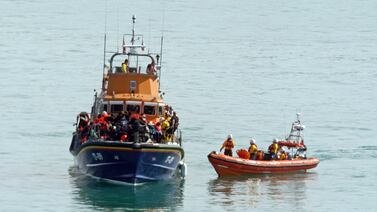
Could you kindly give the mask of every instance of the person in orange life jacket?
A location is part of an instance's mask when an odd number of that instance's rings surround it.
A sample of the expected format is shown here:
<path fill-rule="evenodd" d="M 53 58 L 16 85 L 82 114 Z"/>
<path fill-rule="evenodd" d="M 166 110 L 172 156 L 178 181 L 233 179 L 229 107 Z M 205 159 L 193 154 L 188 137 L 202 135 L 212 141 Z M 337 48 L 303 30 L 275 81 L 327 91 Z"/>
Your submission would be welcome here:
<path fill-rule="evenodd" d="M 93 124 L 93 122 L 91 122 L 86 125 L 87 126 L 82 127 L 82 129 L 80 135 L 82 143 L 86 142 L 89 138 L 89 137 L 93 137 L 96 138 L 95 135 Z"/>
<path fill-rule="evenodd" d="M 100 131 L 100 136 L 105 139 L 108 137 L 109 128 L 109 124 L 108 124 L 107 120 L 109 116 L 106 111 L 104 111 L 100 114 L 102 115 L 98 118 L 98 123 Z"/>
<path fill-rule="evenodd" d="M 224 153 L 225 155 L 232 156 L 232 149 L 234 148 L 235 144 L 234 140 L 233 142 L 233 138 L 232 134 L 229 134 L 227 138 L 223 143 L 221 149 L 220 147 L 220 151 L 221 153 L 222 149 L 225 149 Z"/>
<path fill-rule="evenodd" d="M 97 118 L 95 118 L 93 122 L 94 122 L 95 125 L 99 123 L 99 119 L 101 118 L 101 114 L 99 114 L 98 113 Z"/>
<path fill-rule="evenodd" d="M 248 150 L 248 151 L 250 155 L 250 160 L 255 160 L 257 155 L 257 150 L 258 152 L 257 146 L 255 140 L 256 139 L 251 139 L 250 142 L 250 146 Z"/>
<path fill-rule="evenodd" d="M 122 134 L 121 138 L 120 139 L 121 142 L 126 142 L 127 140 L 127 134 Z"/>
<path fill-rule="evenodd" d="M 107 112 L 105 111 L 104 110 L 98 118 L 98 122 L 101 123 L 105 122 L 108 116 L 109 116 Z"/>
<path fill-rule="evenodd" d="M 273 159 L 277 159 L 277 155 L 279 148 L 278 142 L 277 141 L 279 140 L 275 139 L 274 139 L 272 144 L 269 146 L 268 150 L 270 154 L 272 160 Z"/>

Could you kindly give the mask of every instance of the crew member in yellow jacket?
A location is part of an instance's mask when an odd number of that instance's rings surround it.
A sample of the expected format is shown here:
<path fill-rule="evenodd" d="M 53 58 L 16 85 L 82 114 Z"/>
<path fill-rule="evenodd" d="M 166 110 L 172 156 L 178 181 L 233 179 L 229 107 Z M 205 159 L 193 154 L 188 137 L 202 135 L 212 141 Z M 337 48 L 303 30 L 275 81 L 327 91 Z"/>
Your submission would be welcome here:
<path fill-rule="evenodd" d="M 124 59 L 126 60 L 122 63 L 122 71 L 123 73 L 127 73 L 128 71 L 128 59 Z"/>
<path fill-rule="evenodd" d="M 277 154 L 279 149 L 278 140 L 276 139 L 274 139 L 272 144 L 269 146 L 268 150 L 271 156 L 271 159 L 277 159 Z"/>
<path fill-rule="evenodd" d="M 250 155 L 250 160 L 255 160 L 256 158 L 258 149 L 256 144 L 255 139 L 251 139 L 250 141 L 250 145 L 248 151 Z"/>
<path fill-rule="evenodd" d="M 170 127 L 170 122 L 169 124 L 170 119 L 168 118 L 167 118 L 163 120 L 161 126 L 163 136 L 163 140 L 166 142 L 170 142 L 171 141 L 171 137 L 167 132 Z"/>

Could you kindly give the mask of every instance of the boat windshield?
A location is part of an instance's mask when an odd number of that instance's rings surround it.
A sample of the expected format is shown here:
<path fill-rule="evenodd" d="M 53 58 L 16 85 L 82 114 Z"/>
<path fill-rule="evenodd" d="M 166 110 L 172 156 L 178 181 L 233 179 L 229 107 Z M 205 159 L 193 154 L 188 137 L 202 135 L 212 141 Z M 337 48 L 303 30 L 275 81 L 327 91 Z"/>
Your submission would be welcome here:
<path fill-rule="evenodd" d="M 158 67 L 155 63 L 155 61 L 152 56 L 146 55 L 132 55 L 130 54 L 126 55 L 120 54 L 112 58 L 111 74 L 112 73 L 135 73 L 144 74 L 157 75 L 157 71 Z"/>

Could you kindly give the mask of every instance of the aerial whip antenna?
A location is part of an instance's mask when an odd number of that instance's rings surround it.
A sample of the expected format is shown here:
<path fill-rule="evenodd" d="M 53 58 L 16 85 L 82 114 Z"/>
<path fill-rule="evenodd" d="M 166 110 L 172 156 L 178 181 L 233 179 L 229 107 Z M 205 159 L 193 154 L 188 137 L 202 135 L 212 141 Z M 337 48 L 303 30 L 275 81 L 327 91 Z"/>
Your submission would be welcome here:
<path fill-rule="evenodd" d="M 132 35 L 131 44 L 134 45 L 135 39 L 135 26 L 136 18 L 134 14 L 132 17 L 133 24 L 132 31 Z"/>
<path fill-rule="evenodd" d="M 105 2 L 105 18 L 104 35 L 104 44 L 103 61 L 103 76 L 105 75 L 106 65 L 106 47 L 107 39 L 106 41 L 107 37 L 106 39 L 107 31 L 107 0 Z M 105 82 L 103 77 L 102 84 L 102 88 L 104 91 Z"/>
<path fill-rule="evenodd" d="M 163 12 L 162 23 L 161 38 L 160 45 L 161 43 L 160 48 L 160 50 L 159 61 L 156 62 L 159 62 L 159 68 L 160 66 L 159 73 L 159 91 L 160 89 L 161 73 L 162 65 L 163 47 L 163 41 L 164 31 L 164 27 L 165 11 L 165 7 L 163 7 Z"/>
<path fill-rule="evenodd" d="M 117 2 L 117 4 L 118 4 L 116 13 L 117 15 L 117 31 L 116 36 L 117 34 L 116 40 L 117 52 L 119 52 L 119 0 Z"/>
<path fill-rule="evenodd" d="M 105 72 L 106 62 L 106 45 L 107 39 L 106 41 L 107 27 L 107 0 L 105 2 L 105 18 L 104 33 L 104 49 L 103 64 L 103 73 Z"/>

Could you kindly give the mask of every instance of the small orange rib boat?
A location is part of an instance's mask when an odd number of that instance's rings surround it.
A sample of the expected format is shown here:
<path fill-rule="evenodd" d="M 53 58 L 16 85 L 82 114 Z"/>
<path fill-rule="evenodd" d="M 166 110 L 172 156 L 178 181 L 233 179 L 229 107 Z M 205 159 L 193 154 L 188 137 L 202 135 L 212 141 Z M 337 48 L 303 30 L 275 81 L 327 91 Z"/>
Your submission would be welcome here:
<path fill-rule="evenodd" d="M 219 176 L 234 175 L 257 174 L 285 173 L 301 171 L 305 171 L 309 169 L 315 168 L 319 163 L 319 159 L 315 158 L 300 159 L 284 160 L 271 160 L 267 161 L 251 160 L 233 157 L 227 156 L 223 154 L 215 152 L 211 152 L 208 156 L 210 162 L 216 171 Z"/>
<path fill-rule="evenodd" d="M 272 160 L 268 153 L 266 155 L 257 160 L 249 159 L 250 155 L 246 150 L 238 150 L 237 153 L 239 157 L 232 157 L 213 151 L 207 156 L 210 162 L 219 176 L 234 175 L 257 174 L 289 173 L 292 172 L 305 171 L 316 167 L 319 163 L 319 159 L 315 158 L 306 158 L 306 151 L 307 149 L 304 143 L 302 132 L 304 130 L 305 126 L 301 124 L 299 117 L 300 114 L 297 114 L 297 120 L 292 123 L 292 127 L 289 136 L 285 139 L 277 142 L 279 149 L 278 155 L 283 154 L 288 155 L 288 159 L 283 159 L 278 156 L 276 160 Z M 282 150 L 286 147 L 286 151 Z M 257 151 L 260 152 L 264 151 Z"/>

